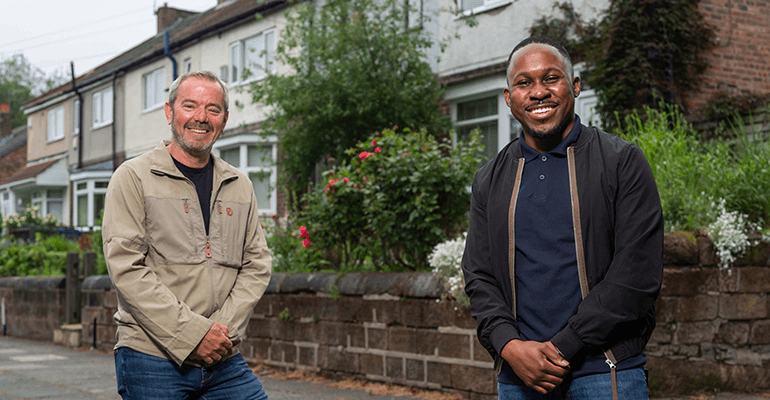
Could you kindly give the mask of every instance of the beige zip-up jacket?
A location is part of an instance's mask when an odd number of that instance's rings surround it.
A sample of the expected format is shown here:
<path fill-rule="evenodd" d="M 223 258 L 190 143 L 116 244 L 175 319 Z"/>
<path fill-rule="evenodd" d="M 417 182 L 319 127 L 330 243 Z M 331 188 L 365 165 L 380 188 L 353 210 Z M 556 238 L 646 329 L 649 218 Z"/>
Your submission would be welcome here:
<path fill-rule="evenodd" d="M 246 175 L 215 157 L 209 235 L 205 235 L 205 228 L 195 187 L 176 167 L 166 147 L 169 142 L 161 142 L 154 150 L 122 164 L 111 177 L 106 196 L 103 229 L 104 252 L 110 276 L 117 293 L 118 311 L 113 315 L 118 327 L 116 348 L 127 347 L 143 353 L 173 360 L 177 364 L 195 364 L 185 360 L 203 338 L 214 321 L 226 325 L 234 347 L 222 360 L 238 353 L 238 344 L 244 339 L 251 312 L 266 289 L 271 275 L 271 258 L 258 218 L 258 208 L 252 184 Z"/>

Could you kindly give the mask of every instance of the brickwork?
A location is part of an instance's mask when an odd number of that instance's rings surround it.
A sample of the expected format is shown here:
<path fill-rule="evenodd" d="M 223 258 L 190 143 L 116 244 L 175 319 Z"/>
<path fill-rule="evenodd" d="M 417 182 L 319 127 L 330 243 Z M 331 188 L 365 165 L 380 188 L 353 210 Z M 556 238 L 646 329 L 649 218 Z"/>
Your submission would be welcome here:
<path fill-rule="evenodd" d="M 701 0 L 698 4 L 699 11 L 704 15 L 705 22 L 711 25 L 716 35 L 716 47 L 705 53 L 708 66 L 700 80 L 702 82 L 698 91 L 689 96 L 688 108 L 698 116 L 710 99 L 719 94 L 735 96 L 751 93 L 770 95 L 770 2 L 747 0 Z"/>
<path fill-rule="evenodd" d="M 468 310 L 448 301 L 439 301 L 443 289 L 434 274 L 383 274 L 353 273 L 344 275 L 312 273 L 291 275 L 276 273 L 271 281 L 266 294 L 255 309 L 248 327 L 248 337 L 242 345 L 242 352 L 247 359 L 281 368 L 301 370 L 337 377 L 351 377 L 456 392 L 468 399 L 491 400 L 497 397 L 491 358 L 478 342 L 474 322 Z M 764 242 L 754 247 L 728 271 L 716 268 L 711 242 L 701 236 L 694 242 L 672 234 L 666 234 L 666 263 L 660 297 L 656 304 L 657 326 L 645 351 L 649 358 L 648 367 L 651 371 L 651 386 L 657 394 L 678 394 L 709 376 L 719 379 L 724 390 L 770 390 L 770 244 Z M 52 341 L 53 330 L 60 327 L 64 317 L 64 277 L 0 278 L 0 293 L 6 304 L 9 335 Z M 114 346 L 116 329 L 112 316 L 117 308 L 117 300 L 108 276 L 92 276 L 83 281 L 81 346 L 109 351 Z"/>
<path fill-rule="evenodd" d="M 12 175 L 18 170 L 26 165 L 26 146 L 22 146 L 10 152 L 4 157 L 0 158 L 0 183 Z"/>

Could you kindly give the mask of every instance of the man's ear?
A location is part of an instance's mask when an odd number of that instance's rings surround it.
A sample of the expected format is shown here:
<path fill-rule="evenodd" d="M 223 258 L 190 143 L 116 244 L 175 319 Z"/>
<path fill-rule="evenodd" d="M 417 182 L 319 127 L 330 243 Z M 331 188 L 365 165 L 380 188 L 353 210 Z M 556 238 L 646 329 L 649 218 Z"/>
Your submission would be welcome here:
<path fill-rule="evenodd" d="M 574 95 L 577 99 L 578 95 L 579 97 L 581 84 L 579 77 L 575 76 L 573 79 L 573 91 Z"/>
<path fill-rule="evenodd" d="M 173 111 L 171 106 L 168 101 L 164 105 L 165 114 L 167 119 L 168 123 L 171 124 L 173 120 Z"/>
<path fill-rule="evenodd" d="M 510 109 L 510 91 L 508 87 L 507 86 L 504 90 L 504 98 L 507 105 Z"/>

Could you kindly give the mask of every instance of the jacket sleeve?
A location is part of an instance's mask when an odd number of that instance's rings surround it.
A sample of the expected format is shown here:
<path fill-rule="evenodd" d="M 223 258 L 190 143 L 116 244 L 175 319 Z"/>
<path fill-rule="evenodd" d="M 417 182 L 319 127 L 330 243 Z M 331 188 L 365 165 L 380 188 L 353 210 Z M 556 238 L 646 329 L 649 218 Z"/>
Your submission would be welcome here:
<path fill-rule="evenodd" d="M 103 237 L 105 258 L 110 276 L 114 285 L 122 307 L 149 336 L 160 347 L 180 366 L 207 332 L 214 322 L 194 312 L 184 303 L 179 301 L 169 288 L 163 284 L 154 271 L 144 264 L 149 250 L 144 228 L 145 212 L 142 185 L 140 179 L 134 171 L 124 165 L 113 174 L 107 190 L 103 223 Z"/>
<path fill-rule="evenodd" d="M 510 303 L 505 300 L 505 291 L 498 285 L 498 277 L 509 275 L 494 268 L 505 268 L 507 273 L 507 266 L 493 265 L 491 254 L 488 216 L 484 196 L 479 193 L 478 173 L 472 188 L 468 231 L 466 241 L 466 245 L 461 264 L 465 281 L 465 291 L 470 298 L 471 313 L 477 324 L 477 333 L 479 341 L 482 345 L 493 357 L 500 355 L 504 346 L 510 341 L 519 337 L 517 327 Z"/>
<path fill-rule="evenodd" d="M 271 257 L 264 234 L 258 219 L 258 208 L 256 198 L 251 189 L 251 203 L 248 218 L 247 230 L 243 248 L 242 264 L 234 284 L 221 308 L 211 314 L 210 319 L 227 326 L 231 340 L 235 345 L 246 337 L 246 331 L 251 314 L 256 305 L 264 293 L 270 280 L 271 274 Z"/>
<path fill-rule="evenodd" d="M 628 145 L 618 165 L 617 191 L 614 201 L 615 223 L 609 230 L 615 248 L 605 275 L 590 291 L 564 329 L 551 338 L 554 345 L 569 359 L 586 347 L 601 347 L 605 349 L 622 340 L 649 334 L 650 314 L 661 288 L 663 265 L 663 220 L 659 195 L 650 166 L 641 150 L 636 145 Z"/>

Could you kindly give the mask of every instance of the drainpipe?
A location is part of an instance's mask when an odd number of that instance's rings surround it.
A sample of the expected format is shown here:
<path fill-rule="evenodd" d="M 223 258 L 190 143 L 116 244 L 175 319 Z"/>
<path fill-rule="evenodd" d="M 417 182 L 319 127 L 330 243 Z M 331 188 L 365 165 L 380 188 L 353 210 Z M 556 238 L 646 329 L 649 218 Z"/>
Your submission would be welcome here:
<path fill-rule="evenodd" d="M 164 53 L 172 62 L 172 68 L 173 80 L 177 80 L 177 62 L 170 52 L 169 43 L 169 33 L 170 32 L 166 31 L 164 37 Z"/>
<path fill-rule="evenodd" d="M 84 104 L 82 95 L 79 91 L 76 82 L 74 70 L 74 62 L 71 61 L 70 65 L 71 67 L 71 77 L 72 87 L 78 98 L 79 103 L 78 114 L 79 118 L 78 119 L 79 123 L 78 130 L 79 134 L 78 147 L 78 153 L 77 168 L 78 170 L 82 168 L 82 158 L 83 138 L 84 134 L 83 127 L 83 112 L 82 112 Z"/>
<path fill-rule="evenodd" d="M 118 72 L 114 72 L 112 80 L 113 96 L 112 106 L 113 108 L 112 112 L 113 120 L 111 131 L 112 135 L 112 168 L 113 172 L 116 170 L 117 166 L 116 141 L 117 131 L 116 133 L 117 119 L 117 92 L 116 81 Z"/>

